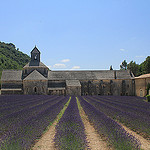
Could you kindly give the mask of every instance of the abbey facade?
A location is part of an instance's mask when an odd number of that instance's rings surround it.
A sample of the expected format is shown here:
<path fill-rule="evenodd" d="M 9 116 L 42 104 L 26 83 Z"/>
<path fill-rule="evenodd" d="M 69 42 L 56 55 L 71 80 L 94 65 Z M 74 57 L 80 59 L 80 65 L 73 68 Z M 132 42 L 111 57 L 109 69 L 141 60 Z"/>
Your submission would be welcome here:
<path fill-rule="evenodd" d="M 45 65 L 40 61 L 40 51 L 35 47 L 31 52 L 31 61 L 23 67 L 23 70 L 5 70 L 2 72 L 1 83 L 1 94 L 29 94 L 27 95 L 35 94 L 39 94 L 60 95 L 135 95 L 135 79 L 133 73 L 128 70 L 107 70 L 75 71 L 52 71 Z"/>

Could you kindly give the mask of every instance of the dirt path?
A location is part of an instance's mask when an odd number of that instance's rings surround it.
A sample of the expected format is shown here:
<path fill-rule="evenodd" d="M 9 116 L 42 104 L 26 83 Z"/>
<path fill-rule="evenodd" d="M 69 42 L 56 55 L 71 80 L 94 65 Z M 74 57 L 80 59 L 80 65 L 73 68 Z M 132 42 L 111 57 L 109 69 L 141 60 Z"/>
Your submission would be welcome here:
<path fill-rule="evenodd" d="M 50 127 L 48 130 L 41 138 L 34 146 L 32 149 L 33 150 L 55 150 L 54 145 L 53 138 L 54 140 L 55 132 L 55 127 L 57 123 L 57 119 Z"/>
<path fill-rule="evenodd" d="M 55 128 L 60 119 L 68 106 L 71 99 L 69 99 L 69 100 L 65 105 L 64 107 L 59 114 L 51 126 L 49 126 L 48 130 L 44 133 L 40 139 L 36 142 L 32 149 L 33 150 L 56 150 L 55 146 L 54 145 L 54 140 L 55 132 L 56 132 Z"/>
<path fill-rule="evenodd" d="M 149 141 L 145 139 L 141 136 L 135 132 L 128 128 L 122 124 L 121 124 L 124 129 L 131 134 L 137 138 L 141 143 L 141 148 L 144 150 L 150 150 L 150 141 Z"/>
<path fill-rule="evenodd" d="M 78 101 L 77 101 L 79 108 L 80 115 L 82 119 L 85 129 L 85 132 L 87 136 L 87 142 L 90 144 L 88 144 L 90 149 L 93 150 L 112 150 L 112 149 L 108 147 L 106 141 L 103 140 L 96 132 L 94 128 L 89 122 L 88 118 L 85 113 Z"/>

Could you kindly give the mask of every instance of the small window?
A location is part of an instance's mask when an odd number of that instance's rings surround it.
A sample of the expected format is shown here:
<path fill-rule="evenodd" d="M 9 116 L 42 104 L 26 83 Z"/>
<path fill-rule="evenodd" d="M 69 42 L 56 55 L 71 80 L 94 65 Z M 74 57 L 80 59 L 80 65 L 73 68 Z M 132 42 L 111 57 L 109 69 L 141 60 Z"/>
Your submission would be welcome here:
<path fill-rule="evenodd" d="M 36 95 L 37 91 L 37 87 L 34 87 L 34 92 Z"/>
<path fill-rule="evenodd" d="M 144 90 L 140 89 L 140 97 L 143 97 L 143 91 Z"/>
<path fill-rule="evenodd" d="M 34 59 L 37 60 L 37 55 L 35 55 Z"/>
<path fill-rule="evenodd" d="M 44 93 L 45 91 L 45 89 L 43 85 L 42 89 Z"/>

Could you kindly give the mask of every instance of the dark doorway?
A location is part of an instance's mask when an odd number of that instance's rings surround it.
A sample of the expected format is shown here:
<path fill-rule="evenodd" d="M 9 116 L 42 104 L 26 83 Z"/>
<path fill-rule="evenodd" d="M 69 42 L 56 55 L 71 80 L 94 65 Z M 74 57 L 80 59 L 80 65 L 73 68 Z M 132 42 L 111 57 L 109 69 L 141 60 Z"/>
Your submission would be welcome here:
<path fill-rule="evenodd" d="M 37 87 L 34 87 L 34 93 L 37 94 Z"/>

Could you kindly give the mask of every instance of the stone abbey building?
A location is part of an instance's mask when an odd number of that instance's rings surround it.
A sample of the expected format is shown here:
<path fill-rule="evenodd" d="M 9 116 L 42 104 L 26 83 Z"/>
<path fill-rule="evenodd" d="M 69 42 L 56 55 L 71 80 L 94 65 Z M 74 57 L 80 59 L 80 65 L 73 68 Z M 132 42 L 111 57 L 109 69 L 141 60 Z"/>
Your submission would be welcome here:
<path fill-rule="evenodd" d="M 1 83 L 1 94 L 39 94 L 60 95 L 135 95 L 135 79 L 133 73 L 128 70 L 107 70 L 75 71 L 52 71 L 45 65 L 40 61 L 40 51 L 35 47 L 31 52 L 31 61 L 23 67 L 23 70 L 5 70 L 2 72 Z"/>

